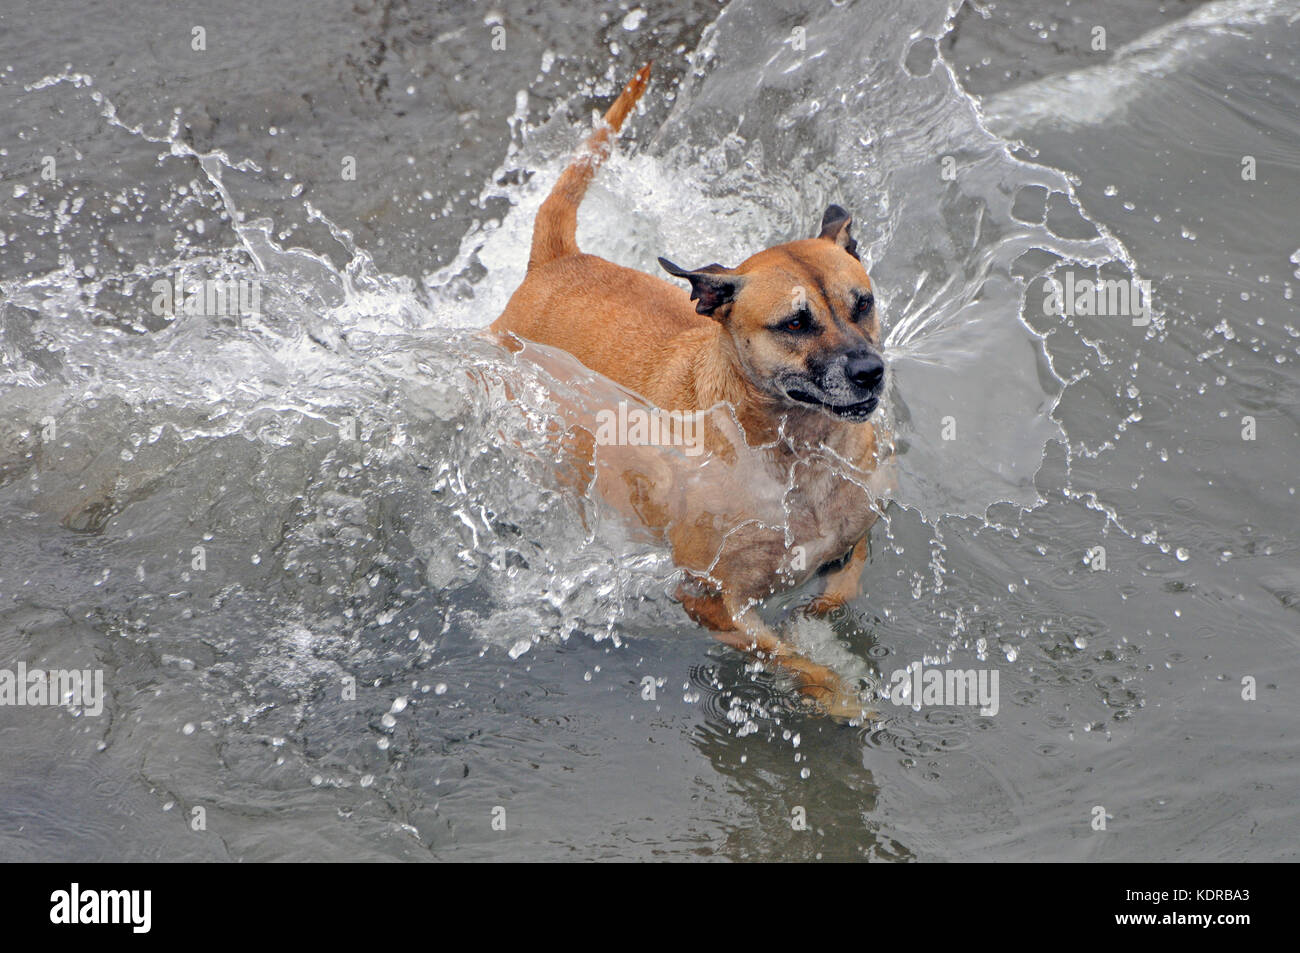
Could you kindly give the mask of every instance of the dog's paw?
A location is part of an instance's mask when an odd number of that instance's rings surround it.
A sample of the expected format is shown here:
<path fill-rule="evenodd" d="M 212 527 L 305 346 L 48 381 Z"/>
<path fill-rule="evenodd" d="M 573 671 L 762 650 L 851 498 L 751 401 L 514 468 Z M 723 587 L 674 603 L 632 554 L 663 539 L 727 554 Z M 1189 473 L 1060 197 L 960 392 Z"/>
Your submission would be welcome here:
<path fill-rule="evenodd" d="M 862 725 L 877 718 L 876 712 L 866 700 L 855 694 L 837 694 L 827 699 L 817 701 L 817 708 L 828 717 L 837 722 L 854 726 Z"/>
<path fill-rule="evenodd" d="M 814 597 L 804 606 L 802 611 L 806 615 L 814 617 L 829 617 L 833 620 L 840 618 L 847 609 L 847 601 L 839 595 L 823 593 Z"/>
<path fill-rule="evenodd" d="M 838 722 L 853 725 L 860 725 L 875 719 L 877 715 L 868 697 L 838 679 L 833 684 L 821 683 L 803 685 L 800 690 L 816 710 Z"/>

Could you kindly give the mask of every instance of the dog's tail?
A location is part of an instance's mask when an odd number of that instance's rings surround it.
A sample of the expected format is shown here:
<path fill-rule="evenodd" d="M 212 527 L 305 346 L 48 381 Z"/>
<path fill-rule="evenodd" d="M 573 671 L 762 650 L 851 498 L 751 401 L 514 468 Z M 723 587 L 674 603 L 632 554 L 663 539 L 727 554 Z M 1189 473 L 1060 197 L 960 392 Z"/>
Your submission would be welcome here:
<path fill-rule="evenodd" d="M 576 242 L 577 209 L 594 174 L 609 153 L 611 136 L 617 133 L 646 88 L 652 64 L 648 62 L 628 83 L 606 113 L 603 122 L 587 140 L 583 148 L 566 169 L 541 207 L 536 218 L 528 266 L 530 270 L 555 259 L 580 252 Z"/>

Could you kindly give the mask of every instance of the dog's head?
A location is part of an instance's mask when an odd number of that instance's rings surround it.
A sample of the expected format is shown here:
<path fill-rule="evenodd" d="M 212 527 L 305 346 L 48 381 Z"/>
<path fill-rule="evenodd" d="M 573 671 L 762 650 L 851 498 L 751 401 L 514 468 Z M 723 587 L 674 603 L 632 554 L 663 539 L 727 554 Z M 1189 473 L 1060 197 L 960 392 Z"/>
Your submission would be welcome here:
<path fill-rule="evenodd" d="M 715 264 L 691 271 L 680 268 L 662 257 L 658 260 L 667 272 L 689 281 L 697 312 L 719 320 L 734 343 L 744 373 L 753 388 L 786 405 L 816 408 L 841 419 L 862 422 L 876 409 L 884 386 L 885 368 L 880 351 L 880 326 L 871 282 L 856 252 L 856 243 L 850 234 L 851 216 L 834 204 L 826 209 L 818 237 L 787 243 L 759 252 L 733 269 Z"/>

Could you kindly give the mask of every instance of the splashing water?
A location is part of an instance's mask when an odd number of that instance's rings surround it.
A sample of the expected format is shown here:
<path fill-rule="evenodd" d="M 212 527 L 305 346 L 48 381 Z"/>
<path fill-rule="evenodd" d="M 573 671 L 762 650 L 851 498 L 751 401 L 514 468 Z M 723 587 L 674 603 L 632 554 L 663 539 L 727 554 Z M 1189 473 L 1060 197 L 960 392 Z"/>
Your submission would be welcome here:
<path fill-rule="evenodd" d="M 630 779 L 626 710 L 587 693 L 650 680 L 707 723 L 693 743 L 723 778 L 760 801 L 768 796 L 735 757 L 794 757 L 794 776 L 856 806 L 875 789 L 862 775 L 835 773 L 786 697 L 732 656 L 701 666 L 704 639 L 671 598 L 678 574 L 663 546 L 588 492 L 564 448 L 574 415 L 633 396 L 547 348 L 514 355 L 481 334 L 522 278 L 534 214 L 586 125 L 570 106 L 531 129 L 523 94 L 508 152 L 479 188 L 475 207 L 494 210 L 466 232 L 452 260 L 417 279 L 385 273 L 348 229 L 250 160 L 194 148 L 175 114 L 158 129 L 127 123 L 91 76 L 71 70 L 26 84 L 20 102 L 58 135 L 60 121 L 95 126 L 99 179 L 14 185 L 0 250 L 0 409 L 19 426 L 0 431 L 0 511 L 7 526 L 0 591 L 15 603 L 14 652 L 104 656 L 115 669 L 120 719 L 99 742 L 141 768 L 150 790 L 187 804 L 216 799 L 211 768 L 175 769 L 179 742 L 140 741 L 118 727 L 130 717 L 221 748 L 236 777 L 218 770 L 232 806 L 279 810 L 278 785 L 316 797 L 286 829 L 312 832 L 325 819 L 382 816 L 423 850 L 468 842 L 445 821 L 505 788 L 527 789 L 533 763 L 609 732 L 608 762 Z M 794 14 L 734 0 L 704 32 L 662 124 L 636 130 L 600 173 L 579 214 L 579 245 L 618 263 L 656 274 L 655 257 L 735 263 L 763 247 L 809 234 L 829 201 L 848 207 L 882 310 L 891 380 L 882 416 L 896 443 L 897 474 L 874 546 L 865 599 L 831 624 L 795 619 L 789 631 L 810 653 L 864 679 L 910 662 L 1003 665 L 1005 702 L 1055 739 L 1032 745 L 1014 730 L 982 743 L 973 714 L 902 709 L 862 739 L 861 760 L 892 784 L 864 852 L 944 855 L 953 832 L 898 807 L 968 797 L 981 824 L 1003 831 L 1018 794 L 1011 769 L 1021 749 L 1059 765 L 1065 741 L 1121 733 L 1152 691 L 1137 675 L 1163 657 L 1161 621 L 1122 622 L 1095 605 L 1137 596 L 1137 582 L 1099 596 L 1080 554 L 1099 539 L 1162 592 L 1182 586 L 1202 555 L 1133 500 L 1144 473 L 1105 469 L 1138 429 L 1164 420 L 1125 345 L 1088 323 L 1045 316 L 1041 282 L 1065 270 L 1142 279 L 1129 240 L 1086 210 L 1079 183 L 1009 138 L 1051 124 L 1061 95 L 1119 82 L 1127 110 L 1142 116 L 1145 75 L 1193 68 L 1221 36 L 1275 24 L 1286 4 L 1212 4 L 1171 30 L 1174 58 L 1151 58 L 1149 41 L 1123 48 L 1106 75 L 1081 70 L 978 100 L 965 93 L 943 43 L 955 30 L 949 3 L 818 4 Z M 513 737 L 508 682 L 542 706 L 541 729 L 498 774 L 462 751 L 470 736 Z M 160 295 L 219 287 L 255 290 L 256 308 L 212 313 L 158 305 Z M 1284 551 L 1284 542 L 1222 528 L 1219 549 Z M 336 697 L 347 678 L 383 697 L 362 713 Z M 373 829 L 351 827 L 351 849 L 386 856 Z M 1160 306 L 1140 340 L 1163 344 L 1171 329 Z M 278 835 L 255 832 L 233 854 L 253 857 Z M 248 221 L 240 210 L 270 196 L 282 211 Z M 777 487 L 762 518 L 777 527 L 787 515 Z M 1296 580 L 1279 570 L 1265 588 L 1291 599 Z M 756 849 L 736 831 L 721 849 L 738 857 Z M 1115 393 L 1115 410 L 1092 411 L 1095 389 Z M 1048 822 L 1045 812 L 1013 835 L 1033 839 Z M 1115 119 L 1072 112 L 1067 127 Z M 774 617 L 807 593 L 771 600 Z"/>

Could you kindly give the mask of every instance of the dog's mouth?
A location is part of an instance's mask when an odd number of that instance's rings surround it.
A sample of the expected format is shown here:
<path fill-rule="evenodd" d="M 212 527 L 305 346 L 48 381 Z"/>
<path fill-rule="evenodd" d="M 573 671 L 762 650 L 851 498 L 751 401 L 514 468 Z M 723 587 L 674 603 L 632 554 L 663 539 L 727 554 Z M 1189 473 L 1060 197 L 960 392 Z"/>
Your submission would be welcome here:
<path fill-rule="evenodd" d="M 857 421 L 866 420 L 879 404 L 879 396 L 873 396 L 862 401 L 850 404 L 834 405 L 819 399 L 806 392 L 794 389 L 786 391 L 787 396 L 797 402 L 817 407 L 839 418 Z"/>

